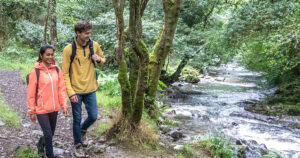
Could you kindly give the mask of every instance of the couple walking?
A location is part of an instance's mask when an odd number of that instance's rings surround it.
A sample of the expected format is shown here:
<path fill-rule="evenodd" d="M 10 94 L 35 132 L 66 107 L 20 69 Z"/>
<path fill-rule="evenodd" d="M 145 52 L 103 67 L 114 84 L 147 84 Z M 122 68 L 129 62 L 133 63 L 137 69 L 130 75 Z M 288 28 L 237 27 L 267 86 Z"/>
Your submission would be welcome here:
<path fill-rule="evenodd" d="M 66 102 L 67 94 L 71 102 L 73 119 L 73 133 L 75 153 L 75 157 L 84 157 L 86 156 L 82 148 L 87 146 L 86 135 L 87 129 L 97 120 L 97 110 L 96 91 L 98 87 L 95 70 L 96 65 L 101 66 L 105 63 L 105 58 L 98 43 L 90 40 L 92 28 L 92 24 L 90 22 L 83 20 L 76 23 L 74 28 L 76 35 L 76 37 L 73 42 L 65 47 L 63 51 L 62 66 L 62 70 L 57 66 L 54 57 L 55 50 L 53 46 L 46 44 L 41 47 L 40 50 L 38 59 L 34 66 L 34 68 L 29 74 L 27 93 L 27 100 L 28 112 L 30 115 L 30 119 L 35 123 L 37 119 L 43 131 L 43 137 L 41 137 L 37 145 L 40 152 L 44 152 L 44 148 L 46 151 L 45 155 L 49 158 L 54 158 L 52 139 L 55 130 L 58 112 L 62 108 L 65 116 L 69 116 L 68 106 Z M 82 102 L 84 103 L 88 116 L 83 123 L 81 122 L 82 118 Z"/>

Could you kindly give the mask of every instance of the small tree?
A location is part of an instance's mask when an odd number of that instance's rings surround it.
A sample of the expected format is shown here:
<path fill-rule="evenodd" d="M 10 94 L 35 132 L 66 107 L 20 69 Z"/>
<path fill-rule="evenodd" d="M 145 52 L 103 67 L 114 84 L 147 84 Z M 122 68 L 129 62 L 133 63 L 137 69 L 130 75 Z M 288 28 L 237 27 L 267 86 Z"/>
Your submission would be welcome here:
<path fill-rule="evenodd" d="M 148 1 L 149 0 L 130 0 L 129 3 L 130 7 L 129 32 L 125 33 L 124 17 L 123 16 L 125 4 L 125 0 L 113 0 L 113 6 L 115 10 L 118 41 L 118 46 L 116 49 L 116 58 L 118 63 L 119 69 L 118 79 L 121 86 L 122 98 L 122 113 L 125 120 L 129 120 L 134 127 L 138 125 L 142 117 L 144 105 L 152 118 L 156 118 L 158 114 L 157 108 L 154 102 L 157 89 L 158 81 L 162 67 L 169 52 L 172 45 L 180 10 L 181 0 L 162 0 L 164 11 L 164 22 L 153 50 L 150 54 L 142 38 L 142 21 L 141 17 Z M 128 54 L 129 58 L 129 65 L 125 59 L 125 45 L 127 40 L 129 40 L 130 49 Z M 125 39 L 125 34 L 129 37 Z"/>

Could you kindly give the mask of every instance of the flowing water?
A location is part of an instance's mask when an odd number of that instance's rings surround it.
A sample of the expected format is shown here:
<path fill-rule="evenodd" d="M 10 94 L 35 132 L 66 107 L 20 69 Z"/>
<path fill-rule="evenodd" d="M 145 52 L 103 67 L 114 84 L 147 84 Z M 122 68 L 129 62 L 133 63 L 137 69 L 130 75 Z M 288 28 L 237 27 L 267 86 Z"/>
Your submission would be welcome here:
<path fill-rule="evenodd" d="M 289 158 L 300 158 L 300 129 L 293 128 L 279 123 L 266 121 L 249 117 L 244 117 L 245 114 L 249 115 L 253 114 L 244 110 L 245 104 L 250 103 L 264 99 L 269 94 L 274 93 L 274 89 L 266 89 L 261 86 L 265 81 L 261 74 L 249 71 L 240 66 L 236 63 L 231 63 L 214 69 L 215 77 L 202 77 L 200 82 L 196 84 L 184 84 L 180 85 L 180 88 L 185 90 L 200 91 L 206 93 L 199 95 L 189 95 L 183 99 L 179 99 L 172 102 L 172 106 L 170 110 L 176 111 L 177 118 L 182 122 L 181 128 L 185 136 L 188 136 L 182 141 L 188 141 L 192 136 L 215 133 L 220 131 L 226 135 L 234 138 L 248 140 L 255 140 L 260 144 L 262 143 L 266 145 L 268 149 L 280 151 L 283 156 Z"/>

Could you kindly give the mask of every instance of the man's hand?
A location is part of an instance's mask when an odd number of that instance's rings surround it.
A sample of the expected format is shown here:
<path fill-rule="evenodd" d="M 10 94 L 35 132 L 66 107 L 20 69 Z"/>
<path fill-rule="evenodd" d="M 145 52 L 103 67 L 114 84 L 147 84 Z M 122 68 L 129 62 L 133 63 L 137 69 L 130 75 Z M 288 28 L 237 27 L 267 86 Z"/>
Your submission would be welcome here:
<path fill-rule="evenodd" d="M 96 54 L 92 55 L 93 62 L 94 61 L 99 63 L 100 61 L 101 63 L 101 58 Z"/>
<path fill-rule="evenodd" d="M 65 117 L 69 116 L 69 112 L 67 108 L 65 109 L 63 109 L 63 113 Z"/>
<path fill-rule="evenodd" d="M 70 97 L 70 101 L 73 103 L 77 103 L 78 102 L 78 98 L 77 95 L 74 95 Z"/>
<path fill-rule="evenodd" d="M 36 114 L 30 114 L 30 117 L 31 121 L 35 123 L 36 121 Z"/>

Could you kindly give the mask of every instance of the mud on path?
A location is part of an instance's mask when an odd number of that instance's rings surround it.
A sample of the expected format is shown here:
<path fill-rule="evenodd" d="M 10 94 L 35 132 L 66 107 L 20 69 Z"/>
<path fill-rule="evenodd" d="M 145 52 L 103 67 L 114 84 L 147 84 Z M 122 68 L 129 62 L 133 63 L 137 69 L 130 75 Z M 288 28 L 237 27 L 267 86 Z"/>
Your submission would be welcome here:
<path fill-rule="evenodd" d="M 27 113 L 26 92 L 26 86 L 24 82 L 20 76 L 20 71 L 16 70 L 0 70 L 0 87 L 2 98 L 5 104 L 10 109 L 14 111 L 19 115 L 21 124 L 19 128 L 10 128 L 6 126 L 0 126 L 0 158 L 15 157 L 15 151 L 18 146 L 29 146 L 36 150 L 37 150 L 36 145 L 35 145 L 42 133 L 41 129 L 38 123 L 31 122 Z M 90 131 L 88 135 L 89 142 L 89 146 L 85 149 L 89 156 L 90 157 L 103 157 L 108 158 L 119 157 L 129 158 L 144 157 L 138 152 L 133 152 L 118 146 L 113 145 L 113 143 L 107 142 L 101 138 L 95 136 L 90 133 L 95 133 L 94 131 Z M 53 140 L 54 148 L 55 152 L 59 153 L 63 157 L 67 158 L 74 157 L 73 145 L 72 122 L 72 117 L 64 117 L 62 113 L 63 112 L 59 112 L 55 134 Z M 104 119 L 101 115 L 99 110 L 99 116 L 97 121 L 91 129 L 95 129 L 96 125 Z M 149 155 L 145 157 L 168 157 L 170 156 L 158 154 L 157 153 L 152 156 Z M 86 112 L 83 107 L 83 118 L 86 118 Z"/>

